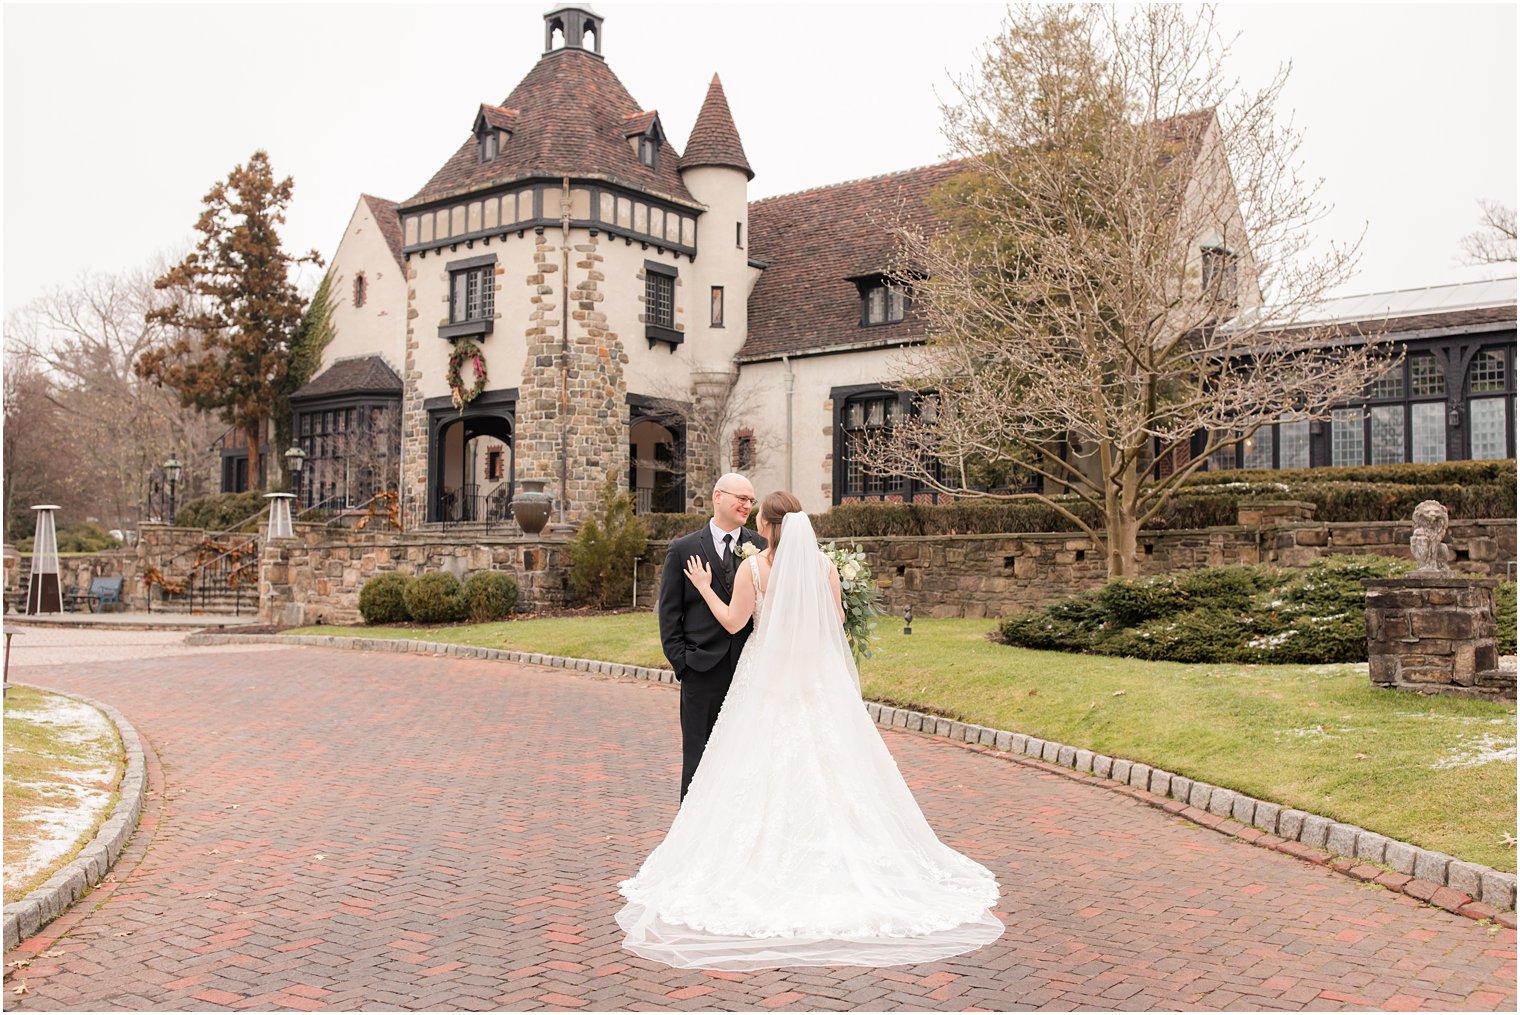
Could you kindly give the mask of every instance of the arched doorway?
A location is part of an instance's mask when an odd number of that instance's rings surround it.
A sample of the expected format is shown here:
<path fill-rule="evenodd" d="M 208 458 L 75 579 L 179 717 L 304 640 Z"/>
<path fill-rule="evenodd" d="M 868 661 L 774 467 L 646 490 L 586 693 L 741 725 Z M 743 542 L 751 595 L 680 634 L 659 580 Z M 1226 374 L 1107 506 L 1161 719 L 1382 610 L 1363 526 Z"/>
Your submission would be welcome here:
<path fill-rule="evenodd" d="M 684 426 L 666 417 L 642 414 L 635 408 L 630 420 L 629 435 L 629 469 L 628 486 L 634 497 L 637 513 L 662 512 L 678 513 L 685 510 Z"/>
<path fill-rule="evenodd" d="M 508 519 L 515 470 L 514 435 L 512 404 L 473 406 L 462 415 L 456 410 L 430 411 L 430 449 L 428 521 L 448 524 L 466 522 L 496 522 Z"/>

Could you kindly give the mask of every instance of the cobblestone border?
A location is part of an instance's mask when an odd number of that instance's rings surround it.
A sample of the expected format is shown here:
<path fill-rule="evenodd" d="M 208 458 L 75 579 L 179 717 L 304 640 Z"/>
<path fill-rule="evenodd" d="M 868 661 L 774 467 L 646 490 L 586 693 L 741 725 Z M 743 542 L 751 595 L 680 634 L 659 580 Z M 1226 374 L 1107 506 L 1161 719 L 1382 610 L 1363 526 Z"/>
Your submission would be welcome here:
<path fill-rule="evenodd" d="M 126 758 L 125 770 L 118 787 L 119 799 L 111 814 L 98 829 L 94 838 L 69 862 L 21 900 L 4 906 L 3 929 L 3 949 L 7 954 L 22 941 L 34 935 L 100 882 L 113 866 L 136 829 L 144 807 L 148 783 L 142 742 L 134 726 L 116 708 L 82 695 L 38 688 L 85 703 L 103 713 L 114 725 L 121 740 Z"/>
<path fill-rule="evenodd" d="M 1353 825 L 1265 801 L 1140 763 L 1018 733 L 975 725 L 867 701 L 866 710 L 877 724 L 941 737 L 1118 792 L 1211 829 L 1393 890 L 1459 915 L 1516 928 L 1516 876 L 1425 849 Z M 320 635 L 272 635 L 194 633 L 185 639 L 189 645 L 279 644 L 454 656 L 519 662 L 673 684 L 677 682 L 671 670 L 610 662 L 437 642 Z"/>

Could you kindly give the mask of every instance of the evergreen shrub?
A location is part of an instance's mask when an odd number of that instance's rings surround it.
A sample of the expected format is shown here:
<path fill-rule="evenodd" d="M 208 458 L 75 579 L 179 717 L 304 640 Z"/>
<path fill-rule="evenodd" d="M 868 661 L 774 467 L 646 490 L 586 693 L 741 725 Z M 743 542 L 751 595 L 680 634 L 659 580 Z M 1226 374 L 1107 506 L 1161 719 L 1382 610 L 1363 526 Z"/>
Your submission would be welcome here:
<path fill-rule="evenodd" d="M 412 619 L 418 623 L 429 624 L 457 622 L 465 618 L 467 609 L 460 584 L 454 576 L 446 572 L 431 572 L 409 580 L 404 593 L 405 606 Z"/>
<path fill-rule="evenodd" d="M 1210 568 L 1149 579 L 1116 579 L 1097 589 L 1055 601 L 1044 608 L 1009 618 L 1000 625 L 1000 639 L 1006 644 L 1030 648 L 1186 662 L 1317 663 L 1366 661 L 1364 578 L 1389 577 L 1409 571 L 1414 563 L 1396 558 L 1339 555 L 1328 557 L 1301 571 L 1283 571 L 1258 565 Z"/>
<path fill-rule="evenodd" d="M 377 575 L 366 582 L 360 592 L 358 603 L 358 609 L 365 623 L 373 625 L 409 622 L 411 615 L 406 604 L 405 596 L 409 580 L 406 576 L 395 572 L 388 572 Z"/>
<path fill-rule="evenodd" d="M 1502 582 L 1494 591 L 1496 626 L 1496 641 L 1500 655 L 1515 655 L 1517 650 L 1517 584 L 1513 582 Z"/>
<path fill-rule="evenodd" d="M 572 565 L 571 580 L 578 593 L 603 609 L 626 604 L 631 595 L 636 559 L 644 554 L 648 540 L 646 527 L 635 511 L 632 496 L 620 488 L 615 476 L 609 474 L 604 484 L 600 515 L 587 517 L 569 544 Z"/>
<path fill-rule="evenodd" d="M 519 596 L 519 586 L 511 575 L 494 571 L 482 571 L 471 574 L 463 586 L 463 596 L 469 620 L 473 623 L 484 623 L 503 619 L 509 615 L 516 606 Z"/>
<path fill-rule="evenodd" d="M 260 491 L 249 491 L 241 493 L 217 494 L 191 500 L 176 508 L 175 523 L 178 527 L 199 528 L 214 532 L 228 531 L 234 526 L 246 521 L 245 530 L 253 531 L 263 518 L 251 516 L 260 515 L 267 504 Z"/>

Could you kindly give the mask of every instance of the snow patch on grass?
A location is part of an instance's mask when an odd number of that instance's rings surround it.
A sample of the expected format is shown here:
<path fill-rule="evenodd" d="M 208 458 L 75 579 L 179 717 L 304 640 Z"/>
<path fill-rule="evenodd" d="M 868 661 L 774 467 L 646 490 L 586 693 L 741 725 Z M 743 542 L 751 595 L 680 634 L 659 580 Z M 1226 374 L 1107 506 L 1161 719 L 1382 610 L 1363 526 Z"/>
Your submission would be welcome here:
<path fill-rule="evenodd" d="M 1441 758 L 1430 766 L 1435 769 L 1474 767 L 1495 762 L 1517 763 L 1517 748 L 1516 737 L 1512 734 L 1486 733 L 1470 739 L 1449 751 Z"/>
<path fill-rule="evenodd" d="M 17 841 L 7 845 L 3 883 L 7 894 L 52 868 L 104 819 L 114 794 L 117 763 L 114 730 L 108 719 L 93 707 L 71 699 L 49 695 L 46 708 L 7 707 L 5 717 L 8 730 L 23 726 L 46 732 L 47 741 L 56 749 L 28 752 L 28 767 L 35 772 L 37 759 L 60 759 L 61 764 L 45 778 L 23 779 L 7 764 L 7 797 L 18 790 L 27 800 L 8 802 L 7 837 L 14 835 Z M 17 747 L 7 744 L 7 756 L 16 760 Z"/>

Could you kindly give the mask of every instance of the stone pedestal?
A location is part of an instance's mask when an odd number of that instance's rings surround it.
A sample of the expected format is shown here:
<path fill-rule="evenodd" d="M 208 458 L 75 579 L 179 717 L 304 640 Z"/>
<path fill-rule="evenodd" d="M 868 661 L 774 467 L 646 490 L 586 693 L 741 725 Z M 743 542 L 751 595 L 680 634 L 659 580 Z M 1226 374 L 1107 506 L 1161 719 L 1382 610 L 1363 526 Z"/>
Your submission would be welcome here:
<path fill-rule="evenodd" d="M 1395 578 L 1365 580 L 1370 680 L 1375 687 L 1515 700 L 1514 673 L 1498 670 L 1493 592 L 1498 580 L 1446 574 L 1413 574 Z"/>

